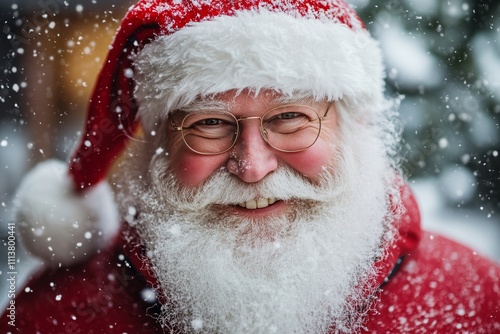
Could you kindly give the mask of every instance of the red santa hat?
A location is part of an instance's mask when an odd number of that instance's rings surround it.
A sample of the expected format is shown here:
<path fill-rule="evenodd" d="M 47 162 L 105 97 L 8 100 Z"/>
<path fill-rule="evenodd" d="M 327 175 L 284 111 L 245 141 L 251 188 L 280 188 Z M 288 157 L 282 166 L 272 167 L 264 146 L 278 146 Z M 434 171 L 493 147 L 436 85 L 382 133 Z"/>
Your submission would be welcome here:
<path fill-rule="evenodd" d="M 384 70 L 378 45 L 369 35 L 355 11 L 341 0 L 143 0 L 130 9 L 122 22 L 97 81 L 89 106 L 85 125 L 80 141 L 67 164 L 53 161 L 42 163 L 25 177 L 16 196 L 16 219 L 20 226 L 24 244 L 31 253 L 44 259 L 67 265 L 81 260 L 106 244 L 117 230 L 120 218 L 110 188 L 105 181 L 107 173 L 123 151 L 129 140 L 140 126 L 149 127 L 165 118 L 169 112 L 189 103 L 199 96 L 214 94 L 233 89 L 242 90 L 248 88 L 256 92 L 262 89 L 272 89 L 284 94 L 304 93 L 319 99 L 342 100 L 353 109 L 363 109 L 367 112 L 376 112 L 384 100 Z"/>

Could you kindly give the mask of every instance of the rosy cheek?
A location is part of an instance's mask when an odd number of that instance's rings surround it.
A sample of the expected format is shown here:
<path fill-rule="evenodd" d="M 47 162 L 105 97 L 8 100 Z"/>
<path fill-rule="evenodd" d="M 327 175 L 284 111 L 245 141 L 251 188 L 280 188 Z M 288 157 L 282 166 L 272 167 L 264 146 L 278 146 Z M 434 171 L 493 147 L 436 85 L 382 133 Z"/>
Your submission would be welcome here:
<path fill-rule="evenodd" d="M 325 166 L 329 165 L 332 160 L 332 155 L 325 152 L 330 152 L 332 148 L 326 147 L 327 145 L 320 143 L 316 143 L 314 146 L 305 151 L 292 154 L 288 154 L 288 156 L 282 158 L 283 161 L 291 167 L 303 175 L 311 179 L 316 180 L 320 174 L 324 171 Z"/>
<path fill-rule="evenodd" d="M 183 186 L 190 187 L 194 187 L 199 185 L 205 181 L 218 167 L 215 166 L 216 161 L 215 156 L 203 156 L 191 151 L 183 142 L 179 133 L 170 133 L 167 142 L 167 148 L 169 159 L 169 168 L 177 179 Z"/>
<path fill-rule="evenodd" d="M 327 167 L 330 167 L 335 164 L 338 158 L 338 154 L 340 139 L 336 134 L 338 127 L 334 113 L 332 116 L 324 125 L 324 129 L 315 144 L 305 151 L 299 152 L 295 156 L 293 155 L 288 159 L 287 163 L 305 176 L 314 180 L 318 180 L 319 175 L 325 171 Z"/>
<path fill-rule="evenodd" d="M 187 187 L 195 187 L 200 185 L 218 169 L 223 165 L 223 161 L 217 156 L 204 156 L 194 153 L 186 152 L 184 153 L 178 153 L 171 157 L 172 171 L 180 182 L 183 185 Z"/>

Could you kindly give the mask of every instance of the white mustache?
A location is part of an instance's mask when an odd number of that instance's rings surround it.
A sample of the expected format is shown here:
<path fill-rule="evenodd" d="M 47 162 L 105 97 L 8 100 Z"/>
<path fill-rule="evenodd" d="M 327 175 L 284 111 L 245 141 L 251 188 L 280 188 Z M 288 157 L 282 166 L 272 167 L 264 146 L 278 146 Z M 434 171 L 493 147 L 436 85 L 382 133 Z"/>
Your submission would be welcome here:
<path fill-rule="evenodd" d="M 158 183 L 154 178 L 159 178 L 166 173 L 159 173 L 153 176 L 153 184 L 161 184 L 156 190 L 166 202 L 174 202 L 179 210 L 199 210 L 211 205 L 239 205 L 249 202 L 256 202 L 260 199 L 272 199 L 273 203 L 278 200 L 292 200 L 297 199 L 301 200 L 322 202 L 331 200 L 341 193 L 342 189 L 341 183 L 337 182 L 331 174 L 326 172 L 321 175 L 319 184 L 314 184 L 287 166 L 281 166 L 258 183 L 248 184 L 243 182 L 223 168 L 217 171 L 202 185 L 195 189 L 187 189 L 180 185 L 172 178 L 160 179 Z M 163 189 L 176 189 L 168 194 L 164 193 Z"/>

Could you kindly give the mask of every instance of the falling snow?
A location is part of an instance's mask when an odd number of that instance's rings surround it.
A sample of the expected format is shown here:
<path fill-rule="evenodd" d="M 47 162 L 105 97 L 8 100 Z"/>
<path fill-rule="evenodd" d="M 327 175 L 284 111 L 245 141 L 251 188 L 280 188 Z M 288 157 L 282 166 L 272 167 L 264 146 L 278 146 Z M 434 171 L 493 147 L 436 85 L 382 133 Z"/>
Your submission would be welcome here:
<path fill-rule="evenodd" d="M 500 227 L 498 223 L 498 167 L 500 100 L 499 64 L 500 52 L 497 41 L 500 36 L 497 15 L 485 16 L 476 22 L 469 19 L 478 9 L 475 4 L 461 1 L 401 1 L 391 8 L 392 2 L 356 0 L 351 2 L 359 7 L 368 22 L 367 26 L 381 41 L 388 67 L 388 85 L 390 89 L 406 95 L 401 112 L 406 127 L 405 140 L 410 147 L 404 162 L 420 203 L 425 227 L 446 234 L 467 244 L 482 253 L 500 261 Z M 51 111 L 60 109 L 74 116 L 83 112 L 89 93 L 84 88 L 92 89 L 95 73 L 88 79 L 79 73 L 69 81 L 63 81 L 62 73 L 71 72 L 76 66 L 68 65 L 70 55 L 88 56 L 87 62 L 98 68 L 104 59 L 94 54 L 98 46 L 91 35 L 103 32 L 98 24 L 90 36 L 65 34 L 76 26 L 75 18 L 60 20 L 46 14 L 39 19 L 45 24 L 29 32 L 35 37 L 27 43 L 16 45 L 14 31 L 18 36 L 24 20 L 29 22 L 32 9 L 26 10 L 21 3 L 6 6 L 12 17 L 1 16 L 12 30 L 7 35 L 8 45 L 2 44 L 2 73 L 6 79 L 0 79 L 0 103 L 3 111 L 0 126 L 0 158 L 2 174 L 0 189 L 2 196 L 0 222 L 8 221 L 7 208 L 11 205 L 13 192 L 21 177 L 33 162 L 54 156 L 66 157 L 78 135 L 70 118 L 53 113 L 55 126 L 44 119 L 37 119 L 45 106 L 27 99 L 27 93 L 40 92 L 40 99 Z M 421 313 L 416 305 L 409 304 L 404 311 L 407 315 L 394 319 L 402 329 L 408 329 L 411 323 L 424 324 L 431 328 L 437 325 L 437 314 L 443 314 L 460 331 L 466 331 L 476 314 L 469 306 L 452 303 L 440 309 L 436 308 L 436 298 L 429 295 L 425 297 L 428 308 L 427 313 Z M 49 87 L 52 64 L 62 64 L 54 79 L 62 85 L 76 87 L 70 95 Z M 411 263 L 406 266 L 408 291 L 414 287 L 419 267 Z M 45 134 L 67 144 L 53 143 L 53 147 L 45 146 L 38 136 L 28 135 L 32 126 L 36 126 L 36 134 Z M 433 271 L 425 274 L 429 277 L 428 288 L 439 289 L 443 276 L 443 272 Z M 66 2 L 64 6 L 83 16 L 91 6 Z M 43 66 L 35 71 L 41 75 L 30 77 L 35 72 L 18 60 L 25 57 L 30 62 L 40 61 Z M 139 292 L 145 301 L 156 301 L 155 290 L 148 288 Z M 195 318 L 190 323 L 194 330 L 203 330 L 203 319 Z M 54 97 L 74 99 L 63 108 L 55 103 Z M 137 208 L 130 206 L 125 214 L 132 220 L 137 214 Z M 249 166 L 247 161 L 237 161 L 238 170 L 244 172 Z M 174 235 L 181 236 L 181 226 L 176 225 L 169 231 Z M 398 306 L 387 304 L 383 311 L 395 313 Z M 134 78 L 134 71 L 128 67 L 123 73 L 126 78 Z M 33 264 L 28 256 L 23 255 L 21 262 L 28 267 Z M 491 198 L 487 182 L 497 182 Z M 464 287 L 465 291 L 480 291 L 480 285 Z M 35 236 L 43 236 L 45 230 L 41 227 L 33 231 Z M 121 14 L 110 14 L 109 22 L 118 21 Z M 52 294 L 53 300 L 64 301 L 63 294 Z M 83 236 L 90 241 L 95 235 L 88 230 Z M 47 132 L 51 127 L 61 128 L 58 133 Z M 88 148 L 92 147 L 92 142 L 88 139 L 83 143 Z M 164 149 L 159 147 L 155 154 L 164 154 Z M 119 114 L 124 112 L 119 106 L 114 111 Z M 451 269 L 451 264 L 445 264 L 443 270 Z M 118 5 L 113 5 L 113 11 L 119 12 Z M 110 281 L 116 281 L 117 277 L 111 274 Z M 107 18 L 99 17 L 99 23 L 103 23 Z M 445 296 L 454 302 L 456 296 Z M 181 0 L 173 0 L 174 5 L 180 4 Z M 23 292 L 33 292 L 29 286 Z M 76 321 L 78 316 L 72 315 L 70 319 Z M 120 255 L 119 260 L 124 261 L 126 256 Z M 273 245 L 280 249 L 280 242 Z M 451 257 L 454 262 L 462 259 Z M 6 295 L 0 288 L 0 295 Z"/>

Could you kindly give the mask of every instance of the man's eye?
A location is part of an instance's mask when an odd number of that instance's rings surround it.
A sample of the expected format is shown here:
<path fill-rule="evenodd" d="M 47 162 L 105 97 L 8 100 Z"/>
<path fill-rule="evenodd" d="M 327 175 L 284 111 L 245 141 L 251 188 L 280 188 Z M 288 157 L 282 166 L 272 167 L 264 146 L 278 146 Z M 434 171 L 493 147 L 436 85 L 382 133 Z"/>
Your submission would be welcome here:
<path fill-rule="evenodd" d="M 210 126 L 221 125 L 225 123 L 223 120 L 215 118 L 207 118 L 209 119 L 204 119 L 197 122 L 195 125 L 208 126 Z"/>
<path fill-rule="evenodd" d="M 269 122 L 274 123 L 280 124 L 281 123 L 292 124 L 290 123 L 297 124 L 309 121 L 310 117 L 307 115 L 301 112 L 289 111 L 291 112 L 283 112 L 276 115 L 270 119 L 269 118 Z"/>
<path fill-rule="evenodd" d="M 184 122 L 184 128 L 208 128 L 225 126 L 230 124 L 231 123 L 227 120 L 221 118 L 213 117 L 208 117 L 206 118 L 193 116 L 188 119 Z"/>
<path fill-rule="evenodd" d="M 309 124 L 311 120 L 309 116 L 301 112 L 293 111 L 285 111 L 287 112 L 282 112 L 275 115 L 265 121 L 264 126 L 266 129 L 268 131 L 276 133 L 286 134 L 295 132 L 305 127 Z"/>
<path fill-rule="evenodd" d="M 281 113 L 278 115 L 277 116 L 278 119 L 285 119 L 283 120 L 290 119 L 295 119 L 293 118 L 304 116 L 302 113 L 298 112 L 283 112 L 285 113 Z"/>
<path fill-rule="evenodd" d="M 195 135 L 208 138 L 219 138 L 234 133 L 236 125 L 234 119 L 229 115 L 213 113 L 212 114 L 200 113 L 193 113 L 187 115 L 184 120 L 183 125 L 184 134 Z"/>
<path fill-rule="evenodd" d="M 208 117 L 210 118 L 202 118 L 194 120 L 194 122 L 186 126 L 184 130 L 192 131 L 192 134 L 197 134 L 202 136 L 213 137 L 218 137 L 225 136 L 229 135 L 234 132 L 235 124 L 226 119 L 220 118 Z"/>

